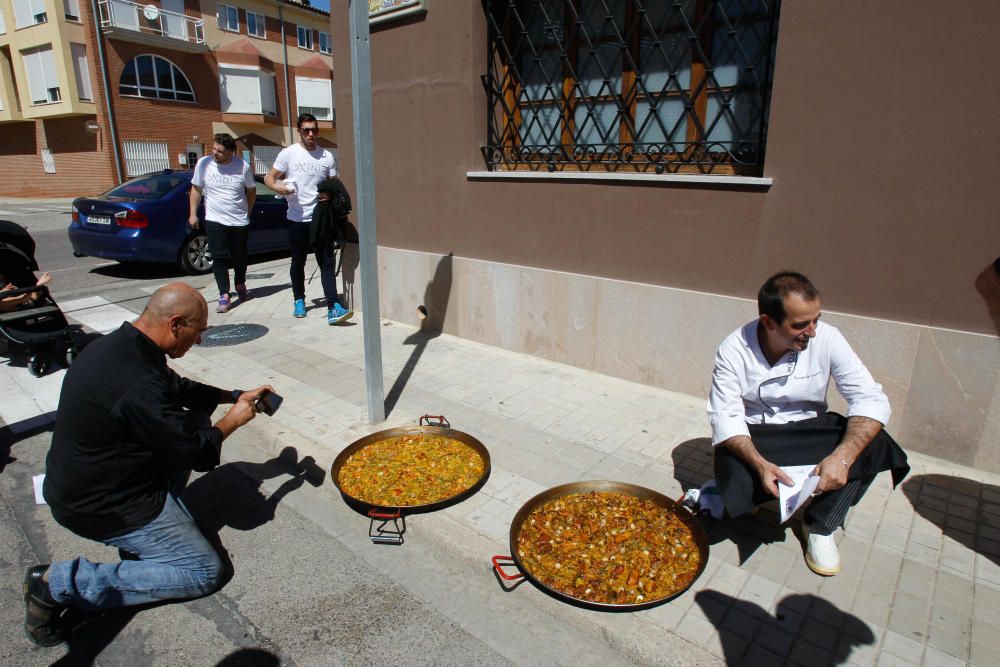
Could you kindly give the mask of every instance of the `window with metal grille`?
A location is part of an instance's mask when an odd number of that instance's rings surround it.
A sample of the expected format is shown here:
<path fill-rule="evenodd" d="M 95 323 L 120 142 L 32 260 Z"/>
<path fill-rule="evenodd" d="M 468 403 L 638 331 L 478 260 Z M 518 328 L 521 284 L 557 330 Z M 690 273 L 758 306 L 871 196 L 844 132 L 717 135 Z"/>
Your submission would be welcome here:
<path fill-rule="evenodd" d="M 488 64 L 483 80 L 489 106 L 487 140 L 482 152 L 490 170 L 572 170 L 671 173 L 681 172 L 760 175 L 763 166 L 780 0 L 482 0 L 488 26 Z"/>
<path fill-rule="evenodd" d="M 121 145 L 124 159 L 126 175 L 130 177 L 160 171 L 169 168 L 168 144 L 164 142 L 132 140 L 122 140 Z"/>

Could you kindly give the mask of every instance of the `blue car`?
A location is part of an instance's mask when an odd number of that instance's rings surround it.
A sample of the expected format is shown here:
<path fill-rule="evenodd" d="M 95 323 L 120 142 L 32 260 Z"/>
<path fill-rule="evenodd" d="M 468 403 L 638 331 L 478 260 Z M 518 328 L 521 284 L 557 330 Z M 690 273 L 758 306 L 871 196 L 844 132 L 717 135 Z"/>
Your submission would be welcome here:
<path fill-rule="evenodd" d="M 193 171 L 168 170 L 134 178 L 96 197 L 83 197 L 73 200 L 72 221 L 67 233 L 76 256 L 90 256 L 127 263 L 175 263 L 188 274 L 207 273 L 213 268 L 203 224 L 195 231 L 188 226 L 189 196 Z M 248 252 L 252 255 L 288 249 L 286 214 L 287 202 L 267 187 L 261 177 L 257 177 L 256 201 L 250 216 Z M 204 205 L 199 208 L 199 219 L 204 220 Z"/>

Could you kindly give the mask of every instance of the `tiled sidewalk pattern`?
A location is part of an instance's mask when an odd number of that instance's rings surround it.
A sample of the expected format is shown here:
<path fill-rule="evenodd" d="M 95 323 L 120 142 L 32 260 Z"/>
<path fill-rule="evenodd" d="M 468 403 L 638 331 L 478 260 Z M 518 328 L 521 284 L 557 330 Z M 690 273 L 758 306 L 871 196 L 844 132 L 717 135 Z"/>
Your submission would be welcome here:
<path fill-rule="evenodd" d="M 289 291 L 272 290 L 209 320 L 212 325 L 247 322 L 267 325 L 270 333 L 257 340 L 231 347 L 196 348 L 172 365 L 182 372 L 228 389 L 270 382 L 287 400 L 273 419 L 254 421 L 274 435 L 275 451 L 288 444 L 328 465 L 343 447 L 372 431 L 413 422 L 424 413 L 445 415 L 454 427 L 478 437 L 490 449 L 494 472 L 481 492 L 442 513 L 463 530 L 474 531 L 495 543 L 496 553 L 506 552 L 510 522 L 517 509 L 533 495 L 555 484 L 603 478 L 641 484 L 673 497 L 713 476 L 703 398 L 677 394 L 443 335 L 423 334 L 412 326 L 384 321 L 381 326 L 385 389 L 395 403 L 386 423 L 374 427 L 367 424 L 363 365 L 364 353 L 360 312 L 349 326 L 328 327 L 323 306 L 312 309 L 305 320 L 292 319 Z M 673 632 L 730 663 L 767 664 L 1000 665 L 1000 477 L 911 453 L 912 475 L 893 492 L 887 475 L 881 476 L 852 514 L 840 544 L 844 565 L 841 575 L 825 579 L 812 574 L 803 562 L 795 519 L 780 528 L 773 513 L 764 510 L 757 518 L 722 523 L 706 522 L 712 546 L 708 570 L 685 595 L 667 604 L 624 617 L 653 631 Z M 248 282 L 251 289 L 286 283 L 286 264 L 277 263 L 265 271 L 257 268 Z M 598 615 L 611 633 L 622 631 L 622 615 Z M 320 297 L 318 280 L 309 285 L 309 297 Z"/>

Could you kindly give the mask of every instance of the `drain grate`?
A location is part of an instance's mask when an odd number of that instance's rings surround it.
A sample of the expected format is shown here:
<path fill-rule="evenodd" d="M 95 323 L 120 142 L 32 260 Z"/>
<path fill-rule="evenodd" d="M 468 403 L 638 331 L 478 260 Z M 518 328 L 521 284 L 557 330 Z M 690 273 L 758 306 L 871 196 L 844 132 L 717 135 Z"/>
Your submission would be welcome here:
<path fill-rule="evenodd" d="M 236 345 L 254 340 L 262 337 L 268 333 L 268 328 L 258 324 L 229 324 L 210 327 L 202 336 L 201 345 L 205 347 L 228 346 Z"/>

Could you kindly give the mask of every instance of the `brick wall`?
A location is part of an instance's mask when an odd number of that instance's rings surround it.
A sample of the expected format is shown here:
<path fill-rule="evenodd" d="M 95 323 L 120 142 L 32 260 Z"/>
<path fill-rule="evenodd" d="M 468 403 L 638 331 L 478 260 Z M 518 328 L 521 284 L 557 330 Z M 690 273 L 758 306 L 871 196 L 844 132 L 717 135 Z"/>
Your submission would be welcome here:
<path fill-rule="evenodd" d="M 84 123 L 95 117 L 77 116 L 72 118 L 31 121 L 4 126 L 4 130 L 12 130 L 10 142 L 4 140 L 0 154 L 10 177 L 0 180 L 0 195 L 23 197 L 67 197 L 87 195 L 105 191 L 114 185 L 114 174 L 103 136 L 90 134 L 84 130 Z M 52 151 L 56 173 L 45 173 L 40 150 L 46 148 Z"/>

